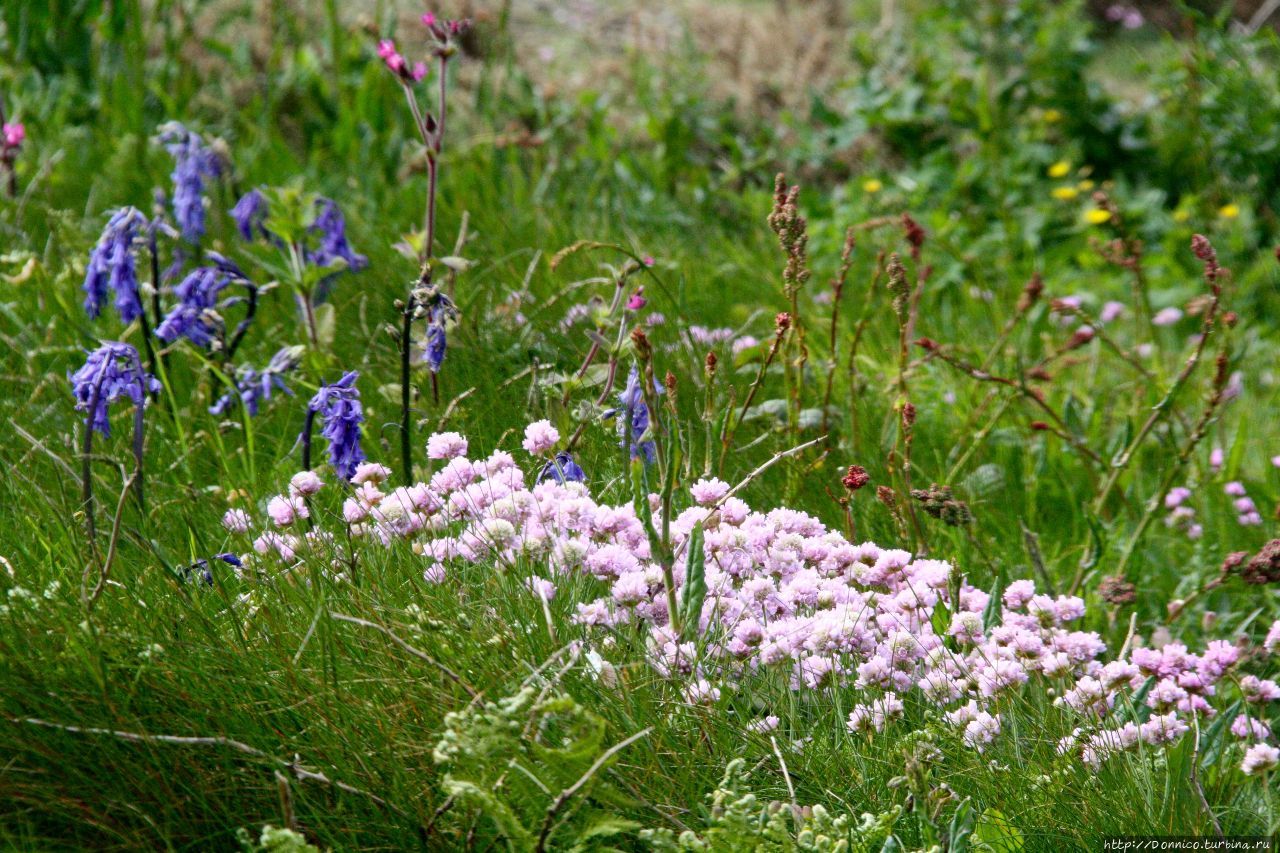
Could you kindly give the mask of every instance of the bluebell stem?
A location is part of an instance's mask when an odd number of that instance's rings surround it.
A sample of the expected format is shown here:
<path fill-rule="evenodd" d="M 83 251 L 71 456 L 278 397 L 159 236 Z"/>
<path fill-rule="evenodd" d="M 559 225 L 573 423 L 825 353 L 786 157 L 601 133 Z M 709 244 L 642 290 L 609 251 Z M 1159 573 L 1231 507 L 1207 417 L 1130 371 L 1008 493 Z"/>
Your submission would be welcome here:
<path fill-rule="evenodd" d="M 247 241 L 251 241 L 259 237 L 269 239 L 269 234 L 266 230 L 264 224 L 268 214 L 268 204 L 265 196 L 259 189 L 255 188 L 244 195 L 233 207 L 230 212 L 242 237 Z"/>
<path fill-rule="evenodd" d="M 142 228 L 148 225 L 146 217 L 134 207 L 125 207 L 113 213 L 90 255 L 83 287 L 85 292 L 84 309 L 91 319 L 97 318 L 108 295 L 108 289 L 115 292 L 115 305 L 124 323 L 130 323 L 139 318 L 142 312 L 135 256 L 135 242 Z"/>
<path fill-rule="evenodd" d="M 402 476 L 406 484 L 412 482 L 412 392 L 411 375 L 413 322 L 420 314 L 419 291 L 434 290 L 432 260 L 434 252 L 439 167 L 445 133 L 447 97 L 447 64 L 458 49 L 454 39 L 469 30 L 470 20 L 441 20 L 428 13 L 421 18 L 432 41 L 432 52 L 438 64 L 435 112 L 423 111 L 414 88 L 427 74 L 426 63 L 409 64 L 398 52 L 392 42 L 384 40 L 379 45 L 379 54 L 402 87 L 417 130 L 425 147 L 428 175 L 423 235 L 419 252 L 420 272 L 406 300 L 397 302 L 397 308 L 402 312 L 399 344 L 401 359 L 401 438 Z M 425 359 L 432 370 L 433 397 L 438 397 L 437 371 L 444 358 L 447 337 L 442 316 L 437 322 L 433 316 L 432 328 L 428 329 Z"/>
<path fill-rule="evenodd" d="M 135 493 L 141 506 L 143 502 L 143 413 L 148 392 L 161 390 L 159 382 L 144 370 L 135 347 L 128 344 L 108 341 L 88 354 L 85 364 L 73 374 L 69 374 L 76 410 L 85 413 L 85 431 L 82 448 L 82 493 L 90 542 L 95 540 L 95 529 L 91 469 L 92 438 L 95 432 L 110 436 L 109 406 L 123 397 L 131 400 L 135 406 L 133 449 L 135 460 Z"/>
<path fill-rule="evenodd" d="M 237 400 L 241 402 L 250 416 L 257 416 L 263 401 L 269 401 L 274 391 L 282 391 L 289 395 L 293 393 L 284 382 L 283 375 L 295 369 L 299 365 L 303 348 L 294 346 L 281 349 L 272 358 L 268 365 L 260 371 L 245 364 L 237 370 L 236 392 L 227 392 L 208 409 L 210 413 L 217 416 L 225 415 Z"/>
<path fill-rule="evenodd" d="M 349 480 L 354 475 L 356 467 L 366 458 L 360 446 L 360 429 L 364 419 L 359 393 L 355 385 L 358 375 L 357 371 L 349 371 L 338 382 L 322 386 L 310 402 L 302 436 L 303 448 L 303 468 L 310 471 L 310 433 L 315 416 L 319 415 L 324 423 L 320 434 L 329 441 L 330 461 L 336 472 L 344 479 Z"/>
<path fill-rule="evenodd" d="M 545 465 L 539 474 L 537 479 L 539 483 L 552 481 L 560 483 L 575 482 L 585 482 L 587 475 L 568 452 L 558 452 L 554 458 Z"/>
<path fill-rule="evenodd" d="M 194 244 L 198 244 L 205 234 L 204 179 L 215 177 L 220 173 L 220 165 L 216 156 L 199 135 L 177 122 L 169 122 L 159 127 L 159 140 L 175 159 L 175 167 L 172 177 L 174 183 L 173 200 L 174 217 L 185 239 Z"/>

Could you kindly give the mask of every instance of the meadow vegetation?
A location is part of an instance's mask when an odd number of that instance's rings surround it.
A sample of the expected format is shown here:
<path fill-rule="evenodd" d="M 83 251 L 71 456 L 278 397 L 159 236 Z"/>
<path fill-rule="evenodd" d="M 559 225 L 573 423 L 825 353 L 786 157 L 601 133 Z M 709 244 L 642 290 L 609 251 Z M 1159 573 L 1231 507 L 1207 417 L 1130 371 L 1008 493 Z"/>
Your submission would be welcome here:
<path fill-rule="evenodd" d="M 0 12 L 0 440 L 7 475 L 0 481 L 0 841 L 13 849 L 1030 850 L 1095 849 L 1108 834 L 1267 835 L 1276 830 L 1275 660 L 1280 651 L 1280 374 L 1280 139 L 1278 37 L 1181 4 L 1171 33 L 1126 7 L 1093 20 L 1081 2 L 723 3 L 446 3 L 433 14 L 408 3 L 89 2 L 9 3 Z"/>

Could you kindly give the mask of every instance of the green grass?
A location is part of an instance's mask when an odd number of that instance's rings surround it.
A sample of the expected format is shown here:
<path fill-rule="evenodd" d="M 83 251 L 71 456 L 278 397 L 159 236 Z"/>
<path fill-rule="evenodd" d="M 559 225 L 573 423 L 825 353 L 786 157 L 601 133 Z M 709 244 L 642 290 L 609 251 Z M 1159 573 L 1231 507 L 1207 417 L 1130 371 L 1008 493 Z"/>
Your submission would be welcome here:
<path fill-rule="evenodd" d="M 19 201 L 0 200 L 0 447 L 4 448 L 0 661 L 0 840 L 17 849 L 230 847 L 237 828 L 296 822 L 311 842 L 336 849 L 448 849 L 501 844 L 489 819 L 451 808 L 432 751 L 469 691 L 377 630 L 333 618 L 336 613 L 382 624 L 495 702 L 530 684 L 550 695 L 564 692 L 605 723 L 601 749 L 650 727 L 576 802 L 575 827 L 602 811 L 657 829 L 702 828 L 729 760 L 745 758 L 747 784 L 762 804 L 792 799 L 855 815 L 905 809 L 894 830 L 906 849 L 940 841 L 965 798 L 988 826 L 1002 814 L 1032 850 L 1086 849 L 1102 834 L 1264 832 L 1277 824 L 1266 783 L 1241 781 L 1237 751 L 1200 770 L 1213 821 L 1189 781 L 1190 738 L 1165 758 L 1132 757 L 1094 774 L 1053 751 L 1067 727 L 1042 691 L 1028 691 L 1007 709 L 1006 736 L 982 756 L 946 736 L 922 701 L 908 705 L 908 723 L 868 742 L 843 728 L 852 691 L 794 694 L 780 676 L 755 679 L 712 710 L 691 707 L 645 663 L 642 638 L 624 634 L 608 655 L 623 668 L 619 687 L 608 689 L 581 662 L 565 670 L 572 604 L 596 594 L 565 583 L 546 617 L 520 581 L 537 567 L 460 566 L 443 586 L 426 585 L 408 549 L 366 550 L 349 583 L 316 574 L 258 585 L 221 575 L 212 589 L 181 582 L 177 572 L 197 558 L 241 547 L 218 524 L 231 499 L 255 511 L 297 471 L 304 404 L 318 384 L 360 369 L 369 457 L 397 466 L 397 348 L 386 328 L 417 269 L 391 246 L 421 219 L 424 187 L 401 98 L 362 34 L 310 8 L 272 42 L 234 41 L 226 33 L 253 20 L 229 3 L 226 28 L 198 35 L 180 14 L 146 20 L 150 53 L 128 32 L 100 31 L 97 64 L 82 76 L 15 65 L 0 73 L 7 108 L 27 123 Z M 976 517 L 963 531 L 922 518 L 927 547 L 982 587 L 1043 573 L 1061 593 L 1080 571 L 1090 624 L 1116 650 L 1134 618 L 1142 638 L 1164 627 L 1168 601 L 1193 595 L 1231 551 L 1256 550 L 1274 535 L 1280 477 L 1268 459 L 1280 450 L 1275 289 L 1280 269 L 1266 251 L 1267 201 L 1240 196 L 1241 218 L 1216 217 L 1212 191 L 1190 206 L 1127 173 L 1095 175 L 1126 213 L 1123 230 L 1085 225 L 1087 198 L 1054 200 L 1047 164 L 1080 158 L 1080 142 L 1032 120 L 969 149 L 973 136 L 907 159 L 873 131 L 854 177 L 824 158 L 802 191 L 814 273 L 798 301 L 810 351 L 800 390 L 803 408 L 820 407 L 827 380 L 829 305 L 815 299 L 837 270 L 844 227 L 909 210 L 928 231 L 922 262 L 934 265 L 914 329 L 974 363 L 986 357 L 1033 272 L 1044 275 L 1047 296 L 991 355 L 991 372 L 1010 377 L 1057 350 L 1069 335 L 1046 310 L 1050 296 L 1131 300 L 1131 273 L 1100 260 L 1090 240 L 1131 234 L 1145 241 L 1145 289 L 1155 308 L 1181 305 L 1206 290 L 1188 241 L 1206 232 L 1233 273 L 1225 301 L 1240 323 L 1217 332 L 1201 365 L 1096 513 L 1091 507 L 1105 472 L 1055 436 L 1029 429 L 1044 413 L 1007 389 L 983 407 L 990 388 L 913 348 L 909 392 L 916 409 L 912 485 L 950 484 Z M 461 312 L 434 404 L 419 374 L 418 445 L 436 428 L 461 430 L 477 450 L 516 449 L 525 423 L 546 416 L 568 433 L 596 387 L 576 388 L 567 407 L 553 378 L 578 367 L 589 341 L 558 326 L 567 307 L 610 286 L 581 283 L 621 256 L 582 252 L 553 270 L 548 258 L 579 239 L 617 243 L 658 260 L 645 295 L 668 322 L 652 330 L 659 374 L 672 371 L 694 472 L 706 463 L 734 483 L 778 451 L 819 434 L 765 416 L 744 423 L 722 469 L 702 438 L 703 350 L 687 345 L 687 325 L 732 326 L 766 340 L 781 309 L 783 256 L 766 224 L 772 170 L 794 163 L 765 129 L 706 99 L 684 64 L 633 58 L 638 91 L 543 97 L 502 53 L 464 61 L 443 173 L 440 246 L 451 251 L 464 211 L 471 234 L 456 291 Z M 236 166 L 211 194 L 209 245 L 256 271 L 225 213 L 245 188 L 295 182 L 339 200 L 370 268 L 336 284 L 334 341 L 288 380 L 297 396 L 276 398 L 257 419 L 221 421 L 205 410 L 221 390 L 193 348 L 172 346 L 164 398 L 146 412 L 147 511 L 123 501 L 110 584 L 87 615 L 80 584 L 94 564 L 85 537 L 77 446 L 83 430 L 64 379 L 96 339 L 141 340 L 110 313 L 90 323 L 80 306 L 84 262 L 109 210 L 126 203 L 148 209 L 152 187 L 169 185 L 170 160 L 147 136 L 169 118 L 225 140 Z M 876 255 L 908 251 L 897 223 L 861 230 L 841 308 L 829 449 L 778 464 L 744 493 L 754 507 L 795 506 L 842 530 L 839 477 L 850 463 L 866 465 L 875 483 L 903 487 L 897 422 L 898 330 Z M 1195 320 L 1151 331 L 1132 312 L 1108 330 L 1125 350 L 1150 343 L 1142 375 L 1098 341 L 1054 361 L 1044 398 L 1074 436 L 1108 460 L 1130 440 L 1188 357 Z M 1244 396 L 1221 407 L 1176 484 L 1192 483 L 1203 537 L 1193 543 L 1155 519 L 1126 566 L 1138 602 L 1110 608 L 1093 591 L 1114 568 L 1202 409 L 1220 346 L 1244 377 Z M 1168 628 L 1185 639 L 1261 635 L 1280 612 L 1274 589 L 1232 581 L 1198 597 Z M 119 414 L 93 465 L 103 551 L 130 459 L 127 418 Z M 623 504 L 631 498 L 612 426 L 590 425 L 579 457 L 599 500 Z M 243 354 L 255 366 L 305 336 L 287 291 L 268 293 Z M 853 501 L 858 538 L 904 547 L 894 519 L 866 490 Z M 1221 484 L 1240 479 L 1267 518 L 1262 528 L 1240 528 Z M 740 404 L 758 368 L 758 359 L 723 365 L 718 410 L 730 382 Z M 238 741 L 190 745 L 71 731 L 66 726 Z M 784 718 L 775 746 L 743 725 L 766 707 Z M 552 797 L 512 780 L 535 824 Z M 533 769 L 565 786 L 584 768 L 568 760 Z M 784 400 L 783 372 L 775 367 L 755 402 Z M 929 731 L 943 758 L 920 762 L 915 729 Z M 538 146 L 494 145 L 511 127 L 532 131 Z M 358 791 L 297 777 L 290 761 Z M 886 190 L 863 193 L 860 174 L 882 176 Z M 865 320 L 853 373 L 847 360 L 856 327 Z M 1207 464 L 1213 445 L 1227 451 L 1222 472 Z M 185 63 L 216 70 L 201 83 Z M 509 304 L 528 275 L 528 299 Z"/>

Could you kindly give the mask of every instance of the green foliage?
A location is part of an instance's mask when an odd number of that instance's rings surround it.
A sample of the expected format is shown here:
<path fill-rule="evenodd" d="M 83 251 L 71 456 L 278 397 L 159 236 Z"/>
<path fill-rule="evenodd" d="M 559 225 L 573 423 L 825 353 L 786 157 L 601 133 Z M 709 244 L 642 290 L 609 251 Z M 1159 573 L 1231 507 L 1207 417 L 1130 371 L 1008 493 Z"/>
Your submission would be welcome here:
<path fill-rule="evenodd" d="M 778 803 L 762 804 L 746 784 L 745 761 L 736 758 L 728 764 L 721 784 L 707 797 L 711 813 L 706 828 L 700 831 L 687 830 L 677 835 L 671 830 L 646 830 L 640 834 L 655 850 L 724 852 L 733 851 L 788 851 L 822 853 L 874 853 L 903 847 L 890 845 L 894 825 L 901 812 L 896 808 L 878 815 L 864 813 L 856 818 L 848 814 L 832 814 L 822 804 L 803 809 Z"/>

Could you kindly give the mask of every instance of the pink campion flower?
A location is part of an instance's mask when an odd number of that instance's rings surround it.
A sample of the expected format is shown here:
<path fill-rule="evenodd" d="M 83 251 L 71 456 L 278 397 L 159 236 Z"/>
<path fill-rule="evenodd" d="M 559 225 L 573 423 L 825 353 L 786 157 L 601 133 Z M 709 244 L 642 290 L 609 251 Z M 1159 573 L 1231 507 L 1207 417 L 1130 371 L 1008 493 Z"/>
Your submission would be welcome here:
<path fill-rule="evenodd" d="M 1250 747 L 1246 752 L 1241 764 L 1241 770 L 1246 775 L 1260 775 L 1274 769 L 1280 762 L 1280 749 L 1264 743 L 1258 743 Z"/>
<path fill-rule="evenodd" d="M 299 519 L 309 518 L 309 510 L 301 497 L 279 495 L 272 498 L 267 505 L 267 514 L 277 526 L 282 527 L 290 526 Z"/>
<path fill-rule="evenodd" d="M 424 26 L 433 27 L 437 22 L 437 16 L 431 12 L 426 12 L 421 17 L 421 21 Z"/>
<path fill-rule="evenodd" d="M 25 129 L 23 123 L 6 123 L 2 125 L 3 140 L 3 144 L 5 148 L 15 149 L 22 145 L 25 139 Z"/>
<path fill-rule="evenodd" d="M 524 449 L 532 455 L 537 456 L 543 455 L 555 448 L 561 437 L 559 433 L 549 420 L 544 419 L 529 424 L 526 428 L 522 445 Z"/>
<path fill-rule="evenodd" d="M 311 471 L 300 471 L 291 478 L 289 488 L 291 495 L 300 496 L 311 496 L 320 491 L 324 484 L 318 475 Z"/>
<path fill-rule="evenodd" d="M 627 311 L 638 311 L 644 308 L 647 303 L 647 301 L 643 295 L 643 287 L 636 290 L 628 299 L 626 306 Z"/>
<path fill-rule="evenodd" d="M 1183 316 L 1183 311 L 1175 307 L 1167 307 L 1157 312 L 1152 318 L 1152 323 L 1157 326 L 1170 326 L 1176 324 Z"/>
<path fill-rule="evenodd" d="M 418 82 L 425 78 L 428 70 L 425 62 L 419 61 L 414 63 L 409 72 L 410 79 L 414 82 Z"/>
<path fill-rule="evenodd" d="M 250 521 L 248 514 L 244 510 L 238 509 L 230 509 L 222 516 L 222 525 L 229 531 L 233 533 L 243 534 L 248 532 Z M 1276 625 L 1280 625 L 1279 621 Z"/>
<path fill-rule="evenodd" d="M 656 261 L 654 257 L 650 255 L 645 255 L 642 260 L 643 264 L 647 267 L 652 267 L 655 265 Z"/>
<path fill-rule="evenodd" d="M 385 60 L 393 56 L 398 55 L 393 41 L 384 39 L 379 41 L 377 52 L 380 58 Z"/>
<path fill-rule="evenodd" d="M 452 459 L 462 457 L 468 452 L 468 440 L 456 432 L 445 432 L 443 433 L 434 433 L 428 438 L 427 447 L 428 458 L 437 460 Z"/>

